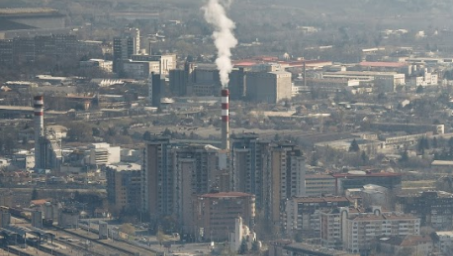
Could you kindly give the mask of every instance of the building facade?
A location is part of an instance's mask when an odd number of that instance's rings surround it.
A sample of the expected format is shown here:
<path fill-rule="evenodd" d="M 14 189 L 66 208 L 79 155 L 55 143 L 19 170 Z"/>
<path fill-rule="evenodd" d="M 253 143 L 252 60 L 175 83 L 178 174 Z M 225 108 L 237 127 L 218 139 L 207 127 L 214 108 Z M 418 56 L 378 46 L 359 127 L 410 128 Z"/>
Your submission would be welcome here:
<path fill-rule="evenodd" d="M 129 211 L 129 213 L 140 210 L 141 202 L 140 198 L 141 192 L 141 166 L 136 164 L 116 164 L 106 166 L 107 190 L 107 197 L 109 205 L 109 209 L 113 214 L 117 216 L 122 213 Z"/>
<path fill-rule="evenodd" d="M 422 225 L 427 225 L 439 230 L 451 230 L 453 227 L 452 219 L 453 213 L 453 194 L 442 191 L 425 191 L 419 194 L 401 195 L 396 196 L 396 210 L 406 213 L 411 213 L 420 218 Z"/>
<path fill-rule="evenodd" d="M 222 192 L 218 193 L 213 193 L 196 196 L 194 198 L 194 210 L 193 215 L 194 221 L 194 225 L 193 229 L 195 236 L 198 240 L 213 241 L 222 241 L 229 240 L 230 234 L 235 231 L 235 225 L 237 217 L 241 217 L 244 224 L 251 228 L 254 226 L 255 208 L 255 197 L 250 194 L 238 192 Z"/>
<path fill-rule="evenodd" d="M 293 235 L 299 233 L 318 238 L 321 227 L 320 216 L 323 211 L 329 211 L 333 209 L 337 209 L 339 207 L 347 207 L 352 203 L 345 197 L 328 196 L 324 197 L 295 197 L 290 199 L 286 202 L 284 216 L 283 220 L 285 232 L 289 235 Z"/>
<path fill-rule="evenodd" d="M 246 96 L 250 101 L 259 102 L 272 103 L 276 103 L 284 99 L 291 99 L 292 95 L 292 90 L 291 73 L 284 71 L 275 71 L 271 72 L 247 72 L 246 77 Z"/>

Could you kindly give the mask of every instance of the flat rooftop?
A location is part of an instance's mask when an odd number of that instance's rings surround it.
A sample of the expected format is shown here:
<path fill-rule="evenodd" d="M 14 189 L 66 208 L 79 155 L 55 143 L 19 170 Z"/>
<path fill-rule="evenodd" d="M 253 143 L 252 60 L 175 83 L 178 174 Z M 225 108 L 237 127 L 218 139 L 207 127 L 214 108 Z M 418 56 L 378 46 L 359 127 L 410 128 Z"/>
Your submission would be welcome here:
<path fill-rule="evenodd" d="M 50 16 L 48 15 L 55 16 L 64 16 L 57 11 L 57 10 L 50 8 L 0 8 L 0 17 L 14 17 L 14 18 L 18 16 L 20 17 L 27 16 Z"/>

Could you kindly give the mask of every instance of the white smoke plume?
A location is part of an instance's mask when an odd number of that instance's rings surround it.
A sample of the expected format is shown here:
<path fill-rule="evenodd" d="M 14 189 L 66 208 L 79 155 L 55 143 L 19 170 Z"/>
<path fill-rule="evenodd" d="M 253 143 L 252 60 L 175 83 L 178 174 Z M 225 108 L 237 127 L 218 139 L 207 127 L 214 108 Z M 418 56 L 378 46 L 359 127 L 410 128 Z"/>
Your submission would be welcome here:
<path fill-rule="evenodd" d="M 219 71 L 221 83 L 223 87 L 227 87 L 229 80 L 229 75 L 233 68 L 230 57 L 231 57 L 231 49 L 235 47 L 238 42 L 233 33 L 235 26 L 234 22 L 227 17 L 224 6 L 217 0 L 209 0 L 207 4 L 202 7 L 204 14 L 205 20 L 210 24 L 214 26 L 214 31 L 213 35 L 214 43 L 218 51 L 217 55 L 216 64 Z M 227 1 L 226 3 L 227 7 L 231 1 Z"/>

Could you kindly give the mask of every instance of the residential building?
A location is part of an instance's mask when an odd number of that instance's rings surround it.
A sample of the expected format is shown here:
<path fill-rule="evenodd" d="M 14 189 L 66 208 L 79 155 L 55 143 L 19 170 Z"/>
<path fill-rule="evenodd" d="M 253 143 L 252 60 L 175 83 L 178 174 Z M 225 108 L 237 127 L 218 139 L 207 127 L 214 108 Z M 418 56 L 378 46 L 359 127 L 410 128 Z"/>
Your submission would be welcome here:
<path fill-rule="evenodd" d="M 336 193 L 336 181 L 334 177 L 330 175 L 325 175 L 320 174 L 316 175 L 306 175 L 305 178 L 305 195 L 310 197 L 328 195 L 335 195 Z"/>
<path fill-rule="evenodd" d="M 268 160 L 265 159 L 265 167 L 262 171 L 261 175 L 263 180 L 262 186 L 260 189 L 262 192 L 262 198 L 260 198 L 260 207 L 264 214 L 265 219 L 267 219 L 275 231 L 281 227 L 281 212 L 283 212 L 282 205 L 293 197 L 300 197 L 305 195 L 305 162 L 301 150 L 297 148 L 294 144 L 288 143 L 278 143 L 271 146 L 266 156 Z"/>
<path fill-rule="evenodd" d="M 168 138 L 159 138 L 147 143 L 144 150 L 142 174 L 142 207 L 144 212 L 148 213 L 151 221 L 156 221 L 165 216 L 170 216 L 173 212 L 174 200 L 173 202 L 174 181 L 173 164 L 171 158 L 171 148 L 172 146 Z"/>
<path fill-rule="evenodd" d="M 276 103 L 282 100 L 286 99 L 290 99 L 292 96 L 292 90 L 291 73 L 284 71 L 274 71 L 272 72 L 247 72 L 246 77 L 246 96 L 250 101 L 259 102 L 272 103 Z"/>
<path fill-rule="evenodd" d="M 405 195 L 400 195 L 396 196 L 396 210 L 401 212 L 413 214 L 421 219 L 421 224 L 430 226 L 437 230 L 451 230 L 453 227 L 452 219 L 453 213 L 453 194 L 442 191 L 424 191 L 420 193 Z"/>
<path fill-rule="evenodd" d="M 213 193 L 196 196 L 194 198 L 194 211 L 193 215 L 194 219 L 194 233 L 197 240 L 212 241 L 222 241 L 229 240 L 231 231 L 232 233 L 235 229 L 236 221 L 237 217 L 241 217 L 244 224 L 251 228 L 254 228 L 255 206 L 255 199 L 254 195 L 238 192 L 222 192 L 218 193 Z"/>
<path fill-rule="evenodd" d="M 192 206 L 192 197 L 195 195 L 199 195 L 207 193 L 214 189 L 218 173 L 217 171 L 217 153 L 218 149 L 209 145 L 182 145 L 172 150 L 172 156 L 174 159 L 174 179 L 175 191 L 173 191 L 174 197 L 174 213 L 183 231 L 189 232 L 193 221 L 192 217 L 189 213 L 193 212 Z"/>
<path fill-rule="evenodd" d="M 426 234 L 425 236 L 419 235 L 410 235 L 405 237 L 401 236 L 393 236 L 380 238 L 378 244 L 378 249 L 380 253 L 384 253 L 387 255 L 423 255 L 431 255 L 434 249 L 433 242 L 432 238 Z"/>
<path fill-rule="evenodd" d="M 119 163 L 117 164 L 107 165 L 106 169 L 107 189 L 107 197 L 109 205 L 109 209 L 114 215 L 118 216 L 120 213 L 125 212 L 133 213 L 136 211 L 140 210 L 141 203 L 140 198 L 141 193 L 140 189 L 141 185 L 141 165 L 130 163 L 125 164 Z"/>
<path fill-rule="evenodd" d="M 190 233 L 193 226 L 193 220 L 191 215 L 186 213 L 193 211 L 192 197 L 194 196 L 208 193 L 218 187 L 220 172 L 217 171 L 217 155 L 218 149 L 209 145 L 200 145 L 171 142 L 168 138 L 158 138 L 148 143 L 144 152 L 144 162 L 142 170 L 142 210 L 149 214 L 152 221 L 157 221 L 162 218 L 168 216 L 174 216 L 182 228 L 184 232 Z"/>
<path fill-rule="evenodd" d="M 344 250 L 354 253 L 365 253 L 370 251 L 376 244 L 376 238 L 384 236 L 397 236 L 420 235 L 420 219 L 411 214 L 389 213 L 382 213 L 380 207 L 375 207 L 372 213 L 358 214 L 349 215 L 349 208 L 340 209 L 340 215 L 342 223 L 342 240 Z"/>
<path fill-rule="evenodd" d="M 282 220 L 286 234 L 291 235 L 302 232 L 308 236 L 319 237 L 320 228 L 321 228 L 320 218 L 321 212 L 339 208 L 340 207 L 348 207 L 351 203 L 349 199 L 345 197 L 329 196 L 324 197 L 293 197 L 286 202 L 285 208 Z"/>
<path fill-rule="evenodd" d="M 253 194 L 257 197 L 257 208 L 262 208 L 262 204 L 264 196 L 263 193 L 263 180 L 264 160 L 266 157 L 270 143 L 265 141 L 260 140 L 258 134 L 249 133 L 245 134 L 231 135 L 231 187 L 232 191 L 238 191 Z"/>
<path fill-rule="evenodd" d="M 443 253 L 443 255 L 451 255 L 453 252 L 453 231 L 437 231 L 436 233 L 439 239 L 438 242 L 437 246 L 439 251 Z"/>

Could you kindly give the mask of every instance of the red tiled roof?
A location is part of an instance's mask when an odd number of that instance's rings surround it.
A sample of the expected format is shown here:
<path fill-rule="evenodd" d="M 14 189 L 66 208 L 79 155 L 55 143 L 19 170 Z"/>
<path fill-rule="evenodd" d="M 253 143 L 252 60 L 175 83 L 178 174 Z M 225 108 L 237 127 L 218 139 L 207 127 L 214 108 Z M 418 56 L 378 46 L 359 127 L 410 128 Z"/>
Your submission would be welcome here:
<path fill-rule="evenodd" d="M 252 196 L 254 195 L 250 194 L 239 192 L 221 192 L 217 193 L 210 193 L 201 195 L 200 197 L 216 198 L 220 198 L 237 197 L 247 197 Z"/>

